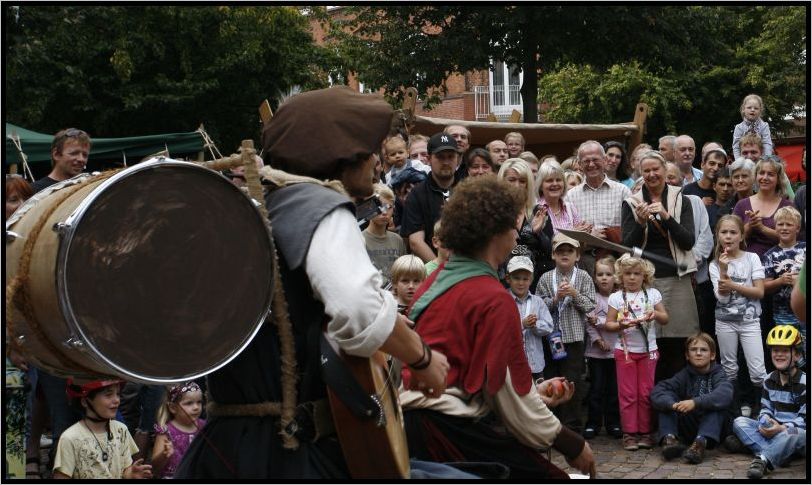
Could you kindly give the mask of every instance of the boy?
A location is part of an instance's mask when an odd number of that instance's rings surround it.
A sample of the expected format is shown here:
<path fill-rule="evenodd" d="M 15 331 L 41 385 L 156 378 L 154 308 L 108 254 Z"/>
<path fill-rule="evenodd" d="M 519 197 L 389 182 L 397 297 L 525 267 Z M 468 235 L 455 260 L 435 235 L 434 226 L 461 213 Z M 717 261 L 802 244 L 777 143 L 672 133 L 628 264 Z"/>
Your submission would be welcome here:
<path fill-rule="evenodd" d="M 398 311 L 403 314 L 411 304 L 416 290 L 426 278 L 426 273 L 425 266 L 421 259 L 413 255 L 406 254 L 396 259 L 391 268 L 392 286 L 392 291 L 398 303 Z"/>
<path fill-rule="evenodd" d="M 681 455 L 688 463 L 698 464 L 703 461 L 706 448 L 712 448 L 719 443 L 723 433 L 729 433 L 732 416 L 728 411 L 733 399 L 733 386 L 720 365 L 715 362 L 716 352 L 714 339 L 706 333 L 701 332 L 686 339 L 685 346 L 685 355 L 688 365 L 672 377 L 656 384 L 650 395 L 652 407 L 658 411 L 660 440 L 663 456 L 667 461 Z M 691 443 L 687 450 L 684 443 Z"/>
<path fill-rule="evenodd" d="M 713 186 L 716 195 L 714 203 L 706 207 L 708 213 L 709 225 L 712 232 L 715 230 L 716 223 L 719 217 L 719 212 L 729 201 L 733 193 L 733 188 L 732 181 L 728 167 L 724 166 L 719 172 Z"/>
<path fill-rule="evenodd" d="M 801 332 L 805 337 L 805 325 L 801 328 L 801 324 L 790 308 L 790 298 L 792 289 L 796 282 L 802 265 L 805 259 L 806 243 L 797 240 L 800 229 L 801 214 L 793 207 L 787 206 L 777 210 L 774 215 L 775 225 L 775 230 L 779 238 L 779 243 L 764 254 L 765 279 L 764 286 L 766 294 L 773 294 L 773 316 L 776 325 L 792 325 L 800 328 Z"/>
<path fill-rule="evenodd" d="M 133 462 L 132 458 L 139 450 L 126 426 L 115 419 L 120 402 L 120 391 L 125 381 L 116 379 L 92 381 L 79 385 L 68 379 L 66 391 L 74 407 L 82 408 L 84 417 L 64 432 L 60 437 L 54 461 L 53 477 L 64 479 L 129 479 L 152 478 L 151 465 L 143 464 L 143 458 Z"/>
<path fill-rule="evenodd" d="M 395 196 L 391 189 L 382 184 L 374 184 L 373 189 L 374 193 L 384 205 L 385 211 L 371 219 L 367 228 L 362 232 L 367 252 L 374 266 L 380 271 L 383 278 L 383 288 L 390 283 L 390 268 L 396 259 L 407 252 L 403 238 L 387 229 L 391 223 Z"/>
<path fill-rule="evenodd" d="M 391 185 L 392 178 L 409 166 L 426 173 L 430 172 L 430 167 L 417 160 L 409 160 L 408 153 L 407 144 L 401 136 L 388 137 L 384 142 L 384 151 L 387 164 L 391 167 L 385 175 L 385 181 L 387 185 Z"/>
<path fill-rule="evenodd" d="M 801 369 L 799 363 L 802 353 L 803 341 L 799 332 L 795 327 L 788 325 L 779 325 L 770 330 L 766 342 L 770 348 L 772 361 L 776 369 L 764 380 L 761 402 L 762 406 L 758 420 L 741 416 L 734 420 L 733 427 L 736 437 L 726 440 L 725 446 L 732 450 L 744 445 L 757 455 L 750 465 L 747 475 L 749 479 L 761 479 L 766 471 L 782 466 L 795 454 L 806 455 L 806 374 Z"/>
<path fill-rule="evenodd" d="M 447 261 L 449 256 L 449 251 L 445 249 L 438 235 L 441 228 L 441 222 L 439 219 L 434 225 L 433 229 L 432 244 L 433 247 L 437 253 L 437 257 L 429 262 L 425 263 L 425 266 L 427 275 L 431 275 L 439 266 Z"/>
<path fill-rule="evenodd" d="M 575 267 L 580 258 L 579 251 L 580 246 L 579 242 L 559 232 L 552 240 L 553 258 L 557 267 L 543 274 L 538 284 L 536 294 L 542 297 L 553 317 L 554 330 L 548 337 L 548 342 L 556 338 L 560 338 L 567 356 L 559 360 L 553 360 L 546 368 L 545 375 L 549 377 L 562 376 L 575 384 L 575 395 L 572 400 L 572 404 L 559 408 L 561 422 L 577 433 L 581 434 L 580 412 L 579 408 L 586 394 L 583 377 L 585 368 L 584 359 L 584 337 L 588 313 L 595 307 L 595 288 L 591 277 L 587 272 Z"/>
<path fill-rule="evenodd" d="M 528 256 L 513 256 L 507 264 L 509 290 L 517 305 L 521 321 L 521 325 L 524 348 L 534 381 L 542 377 L 542 372 L 545 365 L 543 336 L 549 335 L 553 328 L 552 316 L 542 298 L 529 292 L 533 277 L 533 264 Z"/>

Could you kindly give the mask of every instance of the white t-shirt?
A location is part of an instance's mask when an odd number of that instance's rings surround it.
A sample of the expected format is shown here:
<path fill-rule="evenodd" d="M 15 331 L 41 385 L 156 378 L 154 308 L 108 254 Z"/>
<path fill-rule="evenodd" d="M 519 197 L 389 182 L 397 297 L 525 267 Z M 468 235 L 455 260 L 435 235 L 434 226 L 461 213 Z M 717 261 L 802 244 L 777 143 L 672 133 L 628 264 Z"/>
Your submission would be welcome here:
<path fill-rule="evenodd" d="M 709 266 L 709 272 L 717 302 L 714 316 L 718 320 L 728 322 L 746 322 L 751 323 L 759 320 L 761 312 L 760 300 L 747 298 L 735 291 L 727 295 L 719 295 L 718 290 L 720 274 L 718 261 L 714 259 Z M 727 273 L 733 282 L 747 287 L 753 286 L 753 280 L 765 279 L 765 271 L 758 255 L 754 253 L 741 251 L 739 257 L 729 262 Z"/>
<path fill-rule="evenodd" d="M 132 456 L 139 451 L 126 426 L 119 421 L 110 420 L 111 440 L 106 433 L 94 435 L 88 428 L 83 421 L 79 421 L 67 429 L 60 437 L 54 463 L 54 471 L 58 471 L 74 479 L 121 479 L 125 468 L 132 464 Z M 106 451 L 108 460 L 103 460 L 103 455 Z"/>
<path fill-rule="evenodd" d="M 609 296 L 608 306 L 617 310 L 619 317 L 627 310 L 629 319 L 640 318 L 662 300 L 661 293 L 655 288 L 647 288 L 644 294 L 643 290 L 636 292 L 626 292 L 626 299 L 624 303 L 623 291 L 614 292 Z M 621 330 L 614 349 L 623 350 L 624 339 L 629 353 L 644 353 L 657 349 L 655 325 L 650 321 L 647 326 L 648 349 L 643 333 L 640 328 L 634 327 Z"/>

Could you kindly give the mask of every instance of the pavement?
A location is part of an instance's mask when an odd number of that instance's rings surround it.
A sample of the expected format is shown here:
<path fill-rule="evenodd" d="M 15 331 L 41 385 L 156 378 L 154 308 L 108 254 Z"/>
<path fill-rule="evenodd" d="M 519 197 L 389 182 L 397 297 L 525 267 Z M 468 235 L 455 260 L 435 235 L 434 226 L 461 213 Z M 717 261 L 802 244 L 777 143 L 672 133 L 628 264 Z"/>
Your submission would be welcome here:
<path fill-rule="evenodd" d="M 726 480 L 747 479 L 747 471 L 753 456 L 749 454 L 731 454 L 719 449 L 707 450 L 704 462 L 698 465 L 688 464 L 679 458 L 668 461 L 663 459 L 660 446 L 647 450 L 627 451 L 622 448 L 620 439 L 615 439 L 602 433 L 589 441 L 596 459 L 598 479 L 645 480 L 666 480 L 675 479 L 708 481 L 710 479 L 719 479 Z M 809 480 L 806 458 L 794 458 L 787 467 L 779 468 L 765 475 L 763 479 L 780 480 Z M 553 451 L 552 462 L 571 474 L 580 472 L 568 466 L 560 453 Z"/>

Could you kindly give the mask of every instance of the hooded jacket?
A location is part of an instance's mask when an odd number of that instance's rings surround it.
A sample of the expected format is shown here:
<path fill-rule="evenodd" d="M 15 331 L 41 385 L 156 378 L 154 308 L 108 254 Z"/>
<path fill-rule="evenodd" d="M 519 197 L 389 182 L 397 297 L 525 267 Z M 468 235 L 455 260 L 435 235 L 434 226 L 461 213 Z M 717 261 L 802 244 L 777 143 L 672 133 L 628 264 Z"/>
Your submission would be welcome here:
<path fill-rule="evenodd" d="M 697 410 L 708 411 L 714 411 L 726 409 L 731 405 L 733 398 L 733 383 L 727 378 L 723 369 L 718 363 L 712 362 L 710 371 L 706 374 L 700 374 L 693 366 L 688 365 L 673 376 L 656 384 L 652 390 L 650 400 L 653 408 L 659 411 L 672 411 L 673 404 L 682 400 L 691 399 L 695 400 Z"/>

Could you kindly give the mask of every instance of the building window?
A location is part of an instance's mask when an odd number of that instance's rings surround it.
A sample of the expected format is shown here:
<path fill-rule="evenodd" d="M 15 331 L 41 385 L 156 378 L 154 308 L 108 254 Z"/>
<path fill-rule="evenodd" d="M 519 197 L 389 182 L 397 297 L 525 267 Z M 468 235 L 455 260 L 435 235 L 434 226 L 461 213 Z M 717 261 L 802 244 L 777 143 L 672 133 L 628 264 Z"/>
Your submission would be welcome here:
<path fill-rule="evenodd" d="M 490 88 L 491 112 L 498 116 L 509 116 L 514 108 L 522 113 L 522 103 L 520 89 L 523 78 L 523 74 L 517 66 L 508 66 L 502 61 L 494 61 L 494 70 L 490 72 Z"/>

